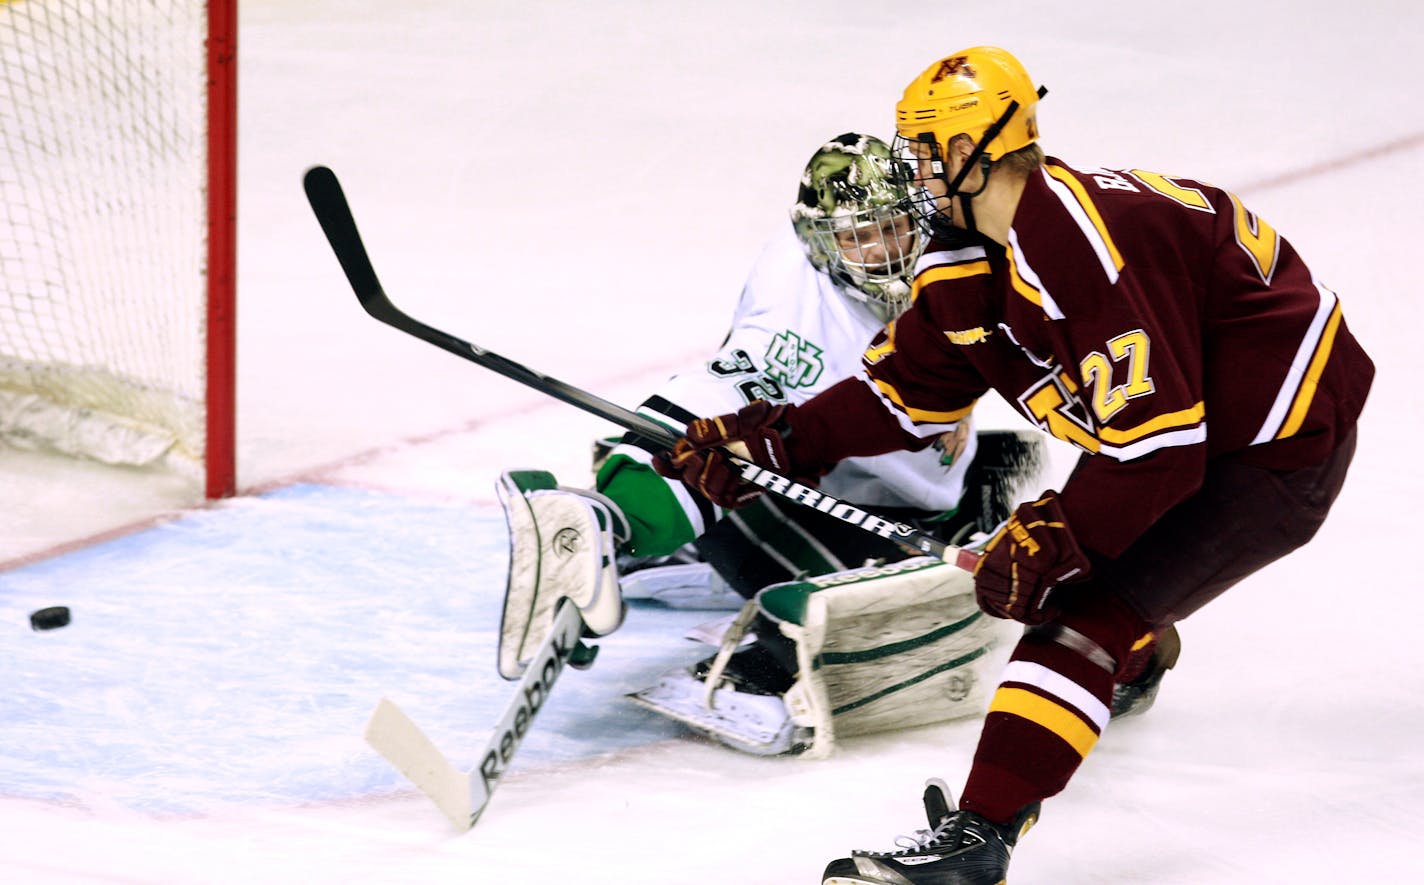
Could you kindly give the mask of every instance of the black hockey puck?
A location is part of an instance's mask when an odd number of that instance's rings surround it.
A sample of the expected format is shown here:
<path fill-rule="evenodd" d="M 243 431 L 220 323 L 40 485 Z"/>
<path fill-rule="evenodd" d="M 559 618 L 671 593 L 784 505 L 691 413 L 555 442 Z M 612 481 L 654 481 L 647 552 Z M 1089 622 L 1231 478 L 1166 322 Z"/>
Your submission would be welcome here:
<path fill-rule="evenodd" d="M 41 609 L 33 612 L 30 616 L 30 621 L 33 629 L 37 631 L 54 630 L 70 624 L 71 614 L 69 608 L 65 606 L 55 606 Z"/>

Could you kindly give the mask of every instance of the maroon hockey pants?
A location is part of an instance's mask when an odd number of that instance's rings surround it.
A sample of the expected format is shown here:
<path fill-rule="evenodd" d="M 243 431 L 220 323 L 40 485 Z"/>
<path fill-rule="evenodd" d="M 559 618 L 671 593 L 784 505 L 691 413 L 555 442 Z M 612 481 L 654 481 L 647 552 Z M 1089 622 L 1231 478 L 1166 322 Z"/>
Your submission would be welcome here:
<path fill-rule="evenodd" d="M 1095 561 L 1090 580 L 1054 591 L 1063 613 L 1046 629 L 1029 630 L 1016 647 L 987 714 L 961 805 L 994 821 L 1008 822 L 1026 805 L 1062 791 L 1107 724 L 1114 682 L 1121 679 L 1132 646 L 1150 631 L 1186 617 L 1247 576 L 1308 542 L 1315 535 L 1339 492 L 1356 446 L 1353 429 L 1323 464 L 1296 471 L 1272 471 L 1223 459 L 1210 465 L 1202 489 L 1170 511 L 1119 558 Z"/>

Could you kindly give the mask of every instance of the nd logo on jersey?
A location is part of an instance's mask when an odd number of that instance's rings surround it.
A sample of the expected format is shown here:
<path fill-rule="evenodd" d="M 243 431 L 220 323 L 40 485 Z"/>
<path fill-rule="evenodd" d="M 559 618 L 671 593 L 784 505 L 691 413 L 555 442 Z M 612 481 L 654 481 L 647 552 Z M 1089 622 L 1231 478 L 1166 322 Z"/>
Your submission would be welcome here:
<path fill-rule="evenodd" d="M 785 386 L 793 388 L 810 386 L 817 381 L 824 369 L 824 365 L 821 359 L 823 349 L 804 339 L 788 329 L 774 337 L 766 352 L 767 374 L 779 379 Z"/>

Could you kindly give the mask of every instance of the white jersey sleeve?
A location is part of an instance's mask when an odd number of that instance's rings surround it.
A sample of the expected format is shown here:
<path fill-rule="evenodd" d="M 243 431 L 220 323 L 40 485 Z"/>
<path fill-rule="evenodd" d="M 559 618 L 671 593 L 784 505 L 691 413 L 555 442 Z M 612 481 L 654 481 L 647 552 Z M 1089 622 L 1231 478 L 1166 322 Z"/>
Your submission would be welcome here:
<path fill-rule="evenodd" d="M 691 418 L 733 412 L 755 399 L 800 404 L 834 384 L 861 371 L 861 355 L 883 323 L 868 306 L 842 292 L 830 278 L 812 266 L 789 223 L 764 248 L 746 280 L 727 339 L 717 353 L 698 368 L 671 377 L 639 410 L 655 419 L 682 429 Z M 822 487 L 831 494 L 859 504 L 940 512 L 955 509 L 963 493 L 965 472 L 974 455 L 975 436 L 969 434 L 969 447 L 949 466 L 942 465 L 938 448 L 845 460 L 823 479 Z"/>

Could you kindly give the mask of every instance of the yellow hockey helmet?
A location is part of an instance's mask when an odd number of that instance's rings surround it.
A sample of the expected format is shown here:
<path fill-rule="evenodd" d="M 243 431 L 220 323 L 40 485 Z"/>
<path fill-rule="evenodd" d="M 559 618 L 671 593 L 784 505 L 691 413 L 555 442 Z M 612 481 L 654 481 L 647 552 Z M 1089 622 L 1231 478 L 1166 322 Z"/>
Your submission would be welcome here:
<path fill-rule="evenodd" d="M 908 85 L 896 107 L 897 133 L 908 141 L 933 141 L 941 156 L 948 156 L 949 140 L 959 133 L 967 134 L 991 161 L 1037 141 L 1036 104 L 1042 93 L 1034 87 L 1025 67 L 1012 55 L 1001 48 L 982 46 L 963 50 L 935 62 Z M 1014 103 L 1018 103 L 1006 121 L 1004 117 Z"/>

